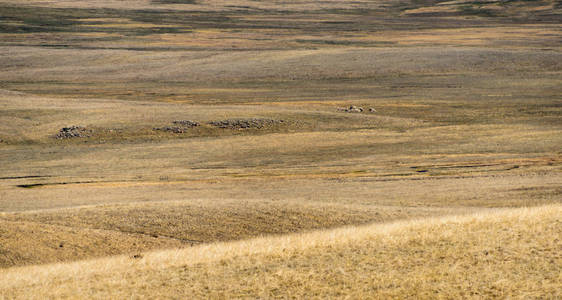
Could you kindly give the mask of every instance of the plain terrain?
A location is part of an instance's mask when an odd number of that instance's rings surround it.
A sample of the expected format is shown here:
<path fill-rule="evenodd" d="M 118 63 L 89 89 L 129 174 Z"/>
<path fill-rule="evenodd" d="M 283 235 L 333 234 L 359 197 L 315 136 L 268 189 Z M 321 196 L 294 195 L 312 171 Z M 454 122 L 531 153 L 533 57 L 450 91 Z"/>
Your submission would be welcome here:
<path fill-rule="evenodd" d="M 0 0 L 0 297 L 155 297 L 208 296 L 217 297 L 364 297 L 370 295 L 401 298 L 516 297 L 556 298 L 560 296 L 562 173 L 562 5 L 557 1 L 248 1 L 170 0 L 30 1 Z M 62 127 L 86 127 L 83 137 L 55 138 Z M 180 119 L 198 122 L 200 126 L 172 130 Z M 259 124 L 248 128 L 215 126 L 214 122 Z M 362 107 L 364 112 L 345 112 L 350 106 Z"/>

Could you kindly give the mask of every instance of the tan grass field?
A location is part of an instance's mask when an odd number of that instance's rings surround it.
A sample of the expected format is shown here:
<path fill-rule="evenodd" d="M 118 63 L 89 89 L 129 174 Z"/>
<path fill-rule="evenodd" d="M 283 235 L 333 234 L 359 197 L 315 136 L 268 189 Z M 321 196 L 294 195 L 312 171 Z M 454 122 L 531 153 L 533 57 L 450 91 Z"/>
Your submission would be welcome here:
<path fill-rule="evenodd" d="M 179 250 L 152 252 L 138 258 L 124 256 L 73 263 L 8 269 L 0 280 L 0 286 L 8 297 L 126 298 L 132 295 L 163 298 L 183 297 L 222 298 L 226 297 L 293 298 L 317 298 L 336 297 L 369 298 L 373 296 L 388 298 L 462 298 L 519 297 L 523 298 L 560 297 L 560 282 L 561 246 L 559 238 L 562 231 L 560 204 L 534 208 L 501 209 L 463 217 L 446 217 L 344 228 L 272 238 L 263 238 L 231 243 L 222 243 Z"/>
<path fill-rule="evenodd" d="M 308 1 L 180 0 L 26 1 L 0 0 L 0 299 L 77 298 L 523 298 L 555 299 L 561 297 L 562 111 L 562 8 L 557 1 Z M 62 127 L 84 126 L 82 137 L 56 138 Z M 196 121 L 200 126 L 180 127 L 179 120 Z M 363 107 L 363 112 L 345 112 L 351 106 Z"/>

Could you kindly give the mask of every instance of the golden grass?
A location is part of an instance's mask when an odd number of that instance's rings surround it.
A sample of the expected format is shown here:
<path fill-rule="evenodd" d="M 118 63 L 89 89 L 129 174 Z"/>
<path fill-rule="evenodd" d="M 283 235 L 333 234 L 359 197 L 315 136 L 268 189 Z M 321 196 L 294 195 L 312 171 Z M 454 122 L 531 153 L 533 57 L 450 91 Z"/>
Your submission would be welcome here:
<path fill-rule="evenodd" d="M 448 298 L 510 297 L 525 298 L 556 298 L 560 296 L 560 258 L 562 225 L 560 221 L 562 205 L 552 205 L 536 208 L 504 209 L 460 217 L 448 217 L 354 227 L 310 233 L 203 246 L 180 250 L 145 253 L 142 258 L 119 257 L 73 263 L 9 269 L 0 276 L 0 289 L 5 297 L 15 298 L 42 297 L 72 298 L 177 297 L 187 296 L 199 298 L 250 297 L 268 298 L 273 297 L 310 298 L 343 297 L 362 298 L 366 297 L 403 298 L 415 297 Z"/>

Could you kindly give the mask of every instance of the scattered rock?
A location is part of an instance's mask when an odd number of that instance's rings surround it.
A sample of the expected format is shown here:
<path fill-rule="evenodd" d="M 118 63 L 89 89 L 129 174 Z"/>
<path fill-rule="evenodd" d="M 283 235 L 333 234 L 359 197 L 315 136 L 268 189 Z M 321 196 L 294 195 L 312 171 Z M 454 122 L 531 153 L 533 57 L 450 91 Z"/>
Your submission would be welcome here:
<path fill-rule="evenodd" d="M 89 137 L 92 132 L 92 130 L 90 130 L 84 127 L 80 126 L 71 126 L 69 127 L 65 127 L 59 130 L 59 131 L 55 136 L 55 138 L 60 139 L 76 138 L 80 138 Z"/>
<path fill-rule="evenodd" d="M 341 108 L 338 110 L 350 113 L 359 113 L 364 111 L 365 110 L 361 107 L 359 107 L 352 105 L 346 108 Z"/>
<path fill-rule="evenodd" d="M 262 128 L 282 123 L 284 122 L 283 120 L 263 119 L 254 118 L 250 119 L 230 119 L 210 122 L 209 124 L 220 128 L 227 129 L 262 129 Z"/>
<path fill-rule="evenodd" d="M 186 120 L 177 120 L 172 122 L 172 123 L 177 126 L 168 126 L 157 128 L 153 128 L 153 130 L 157 130 L 170 132 L 177 133 L 183 133 L 187 132 L 188 129 L 195 127 L 200 126 L 200 123 L 194 121 Z"/>
<path fill-rule="evenodd" d="M 173 126 L 164 126 L 166 127 L 154 128 L 153 129 L 153 130 L 166 131 L 166 132 L 179 133 L 184 133 L 186 132 L 188 128 Z"/>
<path fill-rule="evenodd" d="M 200 126 L 200 123 L 194 121 L 188 120 L 178 120 L 171 122 L 176 125 L 190 128 Z"/>
<path fill-rule="evenodd" d="M 140 259 L 144 257 L 140 254 L 136 254 L 131 257 L 134 259 Z"/>
<path fill-rule="evenodd" d="M 343 108 L 338 108 L 339 111 L 351 113 L 361 113 L 365 111 L 363 108 L 364 107 L 360 107 L 352 105 L 351 106 Z M 369 109 L 368 107 L 368 112 L 373 113 L 377 112 L 375 108 L 370 107 Z"/>

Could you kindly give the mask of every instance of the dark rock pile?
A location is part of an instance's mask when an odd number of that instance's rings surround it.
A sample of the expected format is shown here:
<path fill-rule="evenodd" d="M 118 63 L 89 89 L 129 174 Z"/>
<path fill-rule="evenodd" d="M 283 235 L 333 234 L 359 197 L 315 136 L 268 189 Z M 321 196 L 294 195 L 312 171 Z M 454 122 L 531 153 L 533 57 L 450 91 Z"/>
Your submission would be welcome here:
<path fill-rule="evenodd" d="M 171 122 L 176 126 L 168 126 L 156 128 L 153 128 L 153 130 L 166 131 L 166 132 L 179 133 L 184 133 L 188 131 L 191 128 L 195 127 L 200 126 L 200 123 L 194 121 L 186 120 L 178 120 Z"/>
<path fill-rule="evenodd" d="M 92 132 L 92 131 L 84 127 L 80 126 L 72 126 L 68 127 L 64 127 L 61 129 L 59 131 L 54 137 L 58 139 L 80 138 L 89 137 Z"/>
<path fill-rule="evenodd" d="M 176 125 L 190 128 L 200 126 L 200 123 L 194 121 L 188 120 L 178 120 L 171 122 Z"/>
<path fill-rule="evenodd" d="M 358 113 L 363 112 L 363 108 L 362 107 L 358 107 L 353 105 L 350 106 L 345 108 L 339 108 L 340 111 L 351 113 Z"/>
<path fill-rule="evenodd" d="M 351 106 L 344 108 L 339 108 L 338 110 L 343 112 L 354 113 L 361 113 L 365 111 L 362 107 L 351 105 Z M 376 112 L 377 111 L 373 108 L 369 108 L 368 111 L 372 113 Z"/>
<path fill-rule="evenodd" d="M 230 119 L 210 122 L 209 124 L 220 128 L 227 129 L 260 129 L 285 122 L 283 120 L 263 119 L 252 118 L 250 119 Z"/>

